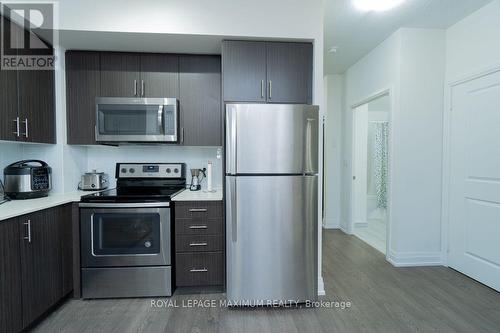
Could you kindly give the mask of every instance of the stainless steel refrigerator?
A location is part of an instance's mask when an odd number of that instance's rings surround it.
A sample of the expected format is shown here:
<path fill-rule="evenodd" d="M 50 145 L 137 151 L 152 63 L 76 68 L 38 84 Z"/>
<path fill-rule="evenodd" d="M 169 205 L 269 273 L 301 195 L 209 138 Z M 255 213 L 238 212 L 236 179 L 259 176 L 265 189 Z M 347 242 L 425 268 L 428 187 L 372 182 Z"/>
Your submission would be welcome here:
<path fill-rule="evenodd" d="M 227 299 L 237 305 L 249 305 L 272 302 L 317 300 L 318 266 L 318 135 L 319 122 L 317 106 L 269 104 L 226 104 L 226 223 L 227 275 Z"/>

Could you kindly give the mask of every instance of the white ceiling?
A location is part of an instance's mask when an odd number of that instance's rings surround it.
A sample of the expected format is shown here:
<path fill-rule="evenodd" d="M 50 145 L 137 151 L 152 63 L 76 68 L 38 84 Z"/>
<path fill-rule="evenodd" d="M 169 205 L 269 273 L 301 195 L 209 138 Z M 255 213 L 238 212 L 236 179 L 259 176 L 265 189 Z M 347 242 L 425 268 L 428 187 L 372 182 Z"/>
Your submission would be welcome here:
<path fill-rule="evenodd" d="M 401 6 L 386 12 L 361 12 L 353 6 L 351 0 L 325 0 L 325 29 L 324 33 L 325 61 L 325 74 L 338 74 L 343 72 L 401 27 L 418 28 L 430 28 L 443 29 L 447 28 L 493 0 L 406 0 Z M 329 49 L 334 46 L 338 47 L 337 53 L 328 53 Z"/>

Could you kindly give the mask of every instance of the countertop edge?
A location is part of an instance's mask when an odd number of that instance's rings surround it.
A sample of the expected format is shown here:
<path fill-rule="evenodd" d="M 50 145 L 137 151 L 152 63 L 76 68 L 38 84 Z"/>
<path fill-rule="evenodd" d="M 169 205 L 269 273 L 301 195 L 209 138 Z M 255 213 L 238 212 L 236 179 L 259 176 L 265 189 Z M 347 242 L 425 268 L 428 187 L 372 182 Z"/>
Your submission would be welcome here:
<path fill-rule="evenodd" d="M 0 222 L 9 219 L 17 217 L 39 211 L 55 207 L 74 202 L 79 202 L 81 197 L 85 195 L 100 192 L 98 191 L 75 191 L 77 192 L 59 193 L 42 198 L 21 200 L 12 200 L 0 205 Z"/>
<path fill-rule="evenodd" d="M 181 191 L 171 198 L 171 201 L 175 202 L 190 201 L 223 201 L 223 188 L 215 188 L 214 191 L 216 192 L 206 192 L 206 188 L 199 191 L 191 191 L 188 189 Z"/>

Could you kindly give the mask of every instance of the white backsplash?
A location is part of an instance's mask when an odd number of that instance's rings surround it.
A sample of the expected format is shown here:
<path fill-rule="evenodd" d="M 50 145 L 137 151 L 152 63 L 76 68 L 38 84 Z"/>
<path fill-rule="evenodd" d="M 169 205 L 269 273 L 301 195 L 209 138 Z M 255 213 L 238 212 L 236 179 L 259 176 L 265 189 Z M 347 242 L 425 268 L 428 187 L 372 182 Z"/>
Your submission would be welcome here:
<path fill-rule="evenodd" d="M 87 149 L 87 171 L 95 170 L 109 174 L 110 180 L 110 187 L 116 187 L 115 172 L 116 163 L 126 162 L 147 163 L 187 163 L 186 177 L 189 184 L 190 180 L 189 168 L 206 168 L 208 160 L 213 162 L 213 188 L 222 187 L 222 159 L 217 159 L 217 150 L 222 148 L 214 147 L 192 147 L 170 146 L 121 146 L 117 147 L 101 146 L 89 146 Z M 206 187 L 206 180 L 203 180 L 202 187 Z"/>
<path fill-rule="evenodd" d="M 8 165 L 18 160 L 22 159 L 22 145 L 18 143 L 4 142 L 3 140 L 0 144 L 0 169 L 2 181 L 3 181 L 3 169 Z"/>

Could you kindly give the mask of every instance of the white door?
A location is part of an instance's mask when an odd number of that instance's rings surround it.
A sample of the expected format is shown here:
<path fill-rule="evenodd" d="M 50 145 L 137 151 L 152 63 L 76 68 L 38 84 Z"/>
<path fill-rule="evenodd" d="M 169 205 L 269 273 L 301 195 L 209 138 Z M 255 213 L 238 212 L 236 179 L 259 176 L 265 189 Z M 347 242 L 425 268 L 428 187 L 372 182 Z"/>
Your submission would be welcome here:
<path fill-rule="evenodd" d="M 495 289 L 500 291 L 500 73 L 495 73 L 459 85 L 453 88 L 452 94 L 450 199 L 449 266 Z"/>

